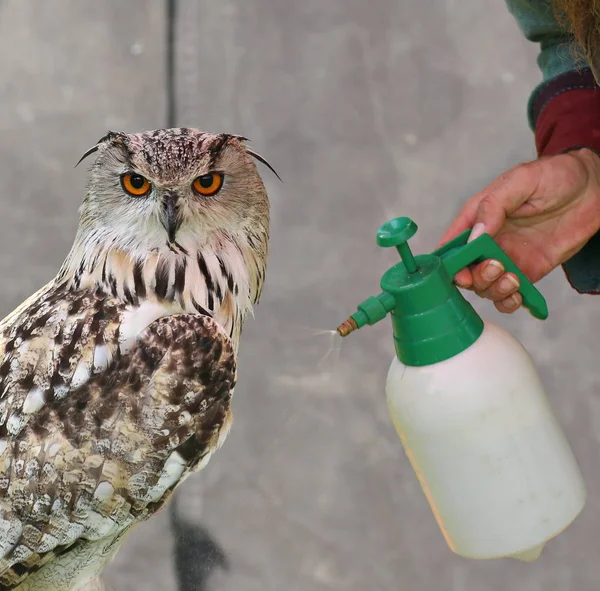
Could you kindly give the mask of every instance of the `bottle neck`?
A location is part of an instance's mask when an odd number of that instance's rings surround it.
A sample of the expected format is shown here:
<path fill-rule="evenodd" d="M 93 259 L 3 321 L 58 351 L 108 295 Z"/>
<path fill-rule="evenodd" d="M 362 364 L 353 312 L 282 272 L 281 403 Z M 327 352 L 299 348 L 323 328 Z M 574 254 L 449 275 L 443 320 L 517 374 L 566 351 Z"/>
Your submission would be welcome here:
<path fill-rule="evenodd" d="M 416 272 L 409 274 L 403 267 L 397 267 L 385 274 L 381 284 L 382 289 L 394 297 L 396 304 L 391 313 L 396 354 L 398 358 L 405 366 L 423 366 L 441 362 L 460 353 L 472 345 L 483 334 L 484 322 L 471 305 L 462 295 L 438 258 L 423 255 L 416 258 L 419 267 Z"/>
<path fill-rule="evenodd" d="M 470 347 L 482 334 L 484 327 L 483 321 L 470 304 L 458 293 L 459 298 L 452 298 L 440 306 L 424 314 L 408 316 L 396 313 L 395 311 L 391 313 L 396 355 L 403 364 L 409 366 L 425 366 L 440 362 L 455 356 Z"/>

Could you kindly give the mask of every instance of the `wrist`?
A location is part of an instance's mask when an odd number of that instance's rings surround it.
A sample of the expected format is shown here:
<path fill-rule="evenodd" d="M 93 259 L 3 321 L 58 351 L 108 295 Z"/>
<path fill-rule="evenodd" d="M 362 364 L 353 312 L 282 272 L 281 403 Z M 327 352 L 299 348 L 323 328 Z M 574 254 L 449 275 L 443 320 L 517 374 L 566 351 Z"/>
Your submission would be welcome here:
<path fill-rule="evenodd" d="M 594 149 L 573 147 L 564 151 L 576 159 L 583 165 L 587 173 L 587 179 L 584 199 L 588 202 L 587 207 L 587 213 L 583 218 L 580 229 L 584 231 L 583 244 L 580 250 L 562 265 L 563 270 L 568 281 L 573 289 L 582 294 L 600 294 L 600 155 Z"/>
<path fill-rule="evenodd" d="M 600 218 L 600 153 L 592 148 L 586 147 L 574 146 L 563 151 L 563 153 L 568 154 L 578 160 L 584 167 L 587 174 L 587 190 L 594 201 L 598 202 L 598 218 Z M 600 222 L 598 228 L 600 230 Z"/>

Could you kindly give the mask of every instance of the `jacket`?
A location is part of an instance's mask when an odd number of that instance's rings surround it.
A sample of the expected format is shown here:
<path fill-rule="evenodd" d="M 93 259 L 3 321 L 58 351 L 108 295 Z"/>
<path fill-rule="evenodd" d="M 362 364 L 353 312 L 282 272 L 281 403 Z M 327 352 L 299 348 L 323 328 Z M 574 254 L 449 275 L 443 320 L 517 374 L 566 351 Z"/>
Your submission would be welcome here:
<path fill-rule="evenodd" d="M 557 154 L 581 147 L 593 148 L 600 156 L 600 92 L 590 69 L 578 52 L 572 36 L 564 29 L 554 16 L 551 0 L 506 0 L 506 4 L 526 38 L 539 45 L 538 64 L 542 74 L 542 82 L 533 88 L 527 106 L 527 119 L 534 133 L 538 156 Z M 567 278 L 575 290 L 581 293 L 600 293 L 600 232 L 586 244 L 583 249 L 563 265 Z"/>

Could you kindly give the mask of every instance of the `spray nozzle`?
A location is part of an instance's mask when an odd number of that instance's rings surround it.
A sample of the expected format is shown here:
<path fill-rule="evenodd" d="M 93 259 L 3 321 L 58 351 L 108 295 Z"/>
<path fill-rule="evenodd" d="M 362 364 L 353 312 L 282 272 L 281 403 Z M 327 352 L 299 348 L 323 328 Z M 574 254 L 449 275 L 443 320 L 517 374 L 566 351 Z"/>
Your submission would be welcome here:
<path fill-rule="evenodd" d="M 390 220 L 381 226 L 377 233 L 377 244 L 382 247 L 395 247 L 408 273 L 415 273 L 418 269 L 418 265 L 408 243 L 410 239 L 417 233 L 418 227 L 414 221 L 406 217 L 401 217 Z M 369 297 L 358 306 L 358 311 L 341 324 L 337 329 L 342 338 L 366 324 L 373 324 L 381 320 L 394 309 L 396 302 L 394 296 L 384 291 L 378 296 Z"/>
<path fill-rule="evenodd" d="M 453 281 L 454 275 L 461 269 L 488 259 L 496 259 L 502 263 L 506 271 L 514 273 L 519 279 L 523 305 L 535 318 L 544 319 L 548 316 L 547 305 L 542 295 L 491 237 L 485 234 L 468 243 L 471 230 L 466 231 L 430 254 L 414 256 L 407 241 L 414 236 L 418 228 L 414 221 L 405 217 L 389 220 L 378 229 L 377 242 L 380 247 L 396 247 L 402 261 L 387 270 L 381 280 L 382 294 L 368 298 L 359 305 L 357 311 L 338 327 L 338 333 L 343 337 L 367 324 L 375 324 L 391 313 L 398 356 L 403 362 L 407 360 L 415 364 L 423 364 L 451 356 L 452 352 L 470 345 L 481 334 L 483 322 L 472 307 L 463 297 Z"/>

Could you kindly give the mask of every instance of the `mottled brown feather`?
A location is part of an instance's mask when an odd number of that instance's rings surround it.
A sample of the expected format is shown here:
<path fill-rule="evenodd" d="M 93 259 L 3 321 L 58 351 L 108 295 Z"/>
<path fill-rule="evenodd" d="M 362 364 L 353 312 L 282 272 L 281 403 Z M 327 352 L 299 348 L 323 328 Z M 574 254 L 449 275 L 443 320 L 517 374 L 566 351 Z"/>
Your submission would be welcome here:
<path fill-rule="evenodd" d="M 0 589 L 13 589 L 42 566 L 66 550 L 105 538 L 108 542 L 159 509 L 179 483 L 218 447 L 220 434 L 230 421 L 230 400 L 237 373 L 232 341 L 211 317 L 181 314 L 160 318 L 143 331 L 129 352 L 120 351 L 119 329 L 126 306 L 98 289 L 81 292 L 64 291 L 60 286 L 46 291 L 3 327 L 2 366 L 11 369 L 0 378 L 0 544 Z M 74 387 L 77 367 L 90 366 L 99 347 L 105 347 L 110 353 L 111 362 Z M 43 393 L 43 399 L 30 400 L 33 391 Z"/>

